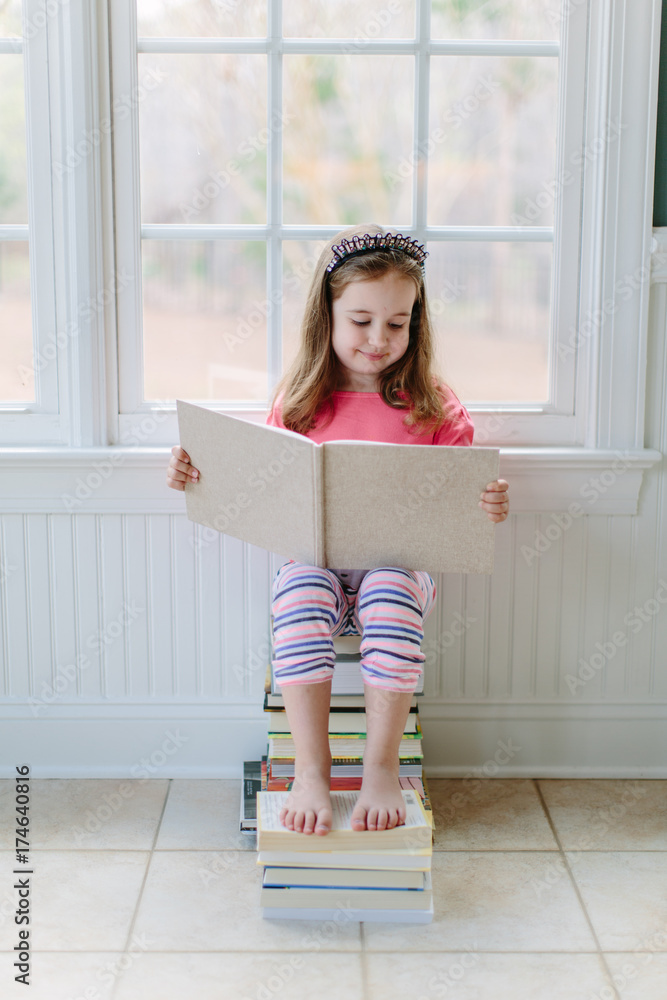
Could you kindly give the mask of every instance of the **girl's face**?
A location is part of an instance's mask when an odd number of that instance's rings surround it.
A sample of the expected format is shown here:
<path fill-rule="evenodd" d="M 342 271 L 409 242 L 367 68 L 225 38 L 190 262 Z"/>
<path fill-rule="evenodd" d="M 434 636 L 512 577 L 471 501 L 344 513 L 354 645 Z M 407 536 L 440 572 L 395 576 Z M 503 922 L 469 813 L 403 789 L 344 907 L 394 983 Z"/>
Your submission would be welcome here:
<path fill-rule="evenodd" d="M 414 282 L 409 278 L 390 272 L 378 279 L 352 282 L 345 287 L 341 295 L 332 302 L 332 346 L 340 367 L 338 390 L 378 392 L 378 374 L 403 356 L 408 347 L 410 319 L 417 292 Z"/>

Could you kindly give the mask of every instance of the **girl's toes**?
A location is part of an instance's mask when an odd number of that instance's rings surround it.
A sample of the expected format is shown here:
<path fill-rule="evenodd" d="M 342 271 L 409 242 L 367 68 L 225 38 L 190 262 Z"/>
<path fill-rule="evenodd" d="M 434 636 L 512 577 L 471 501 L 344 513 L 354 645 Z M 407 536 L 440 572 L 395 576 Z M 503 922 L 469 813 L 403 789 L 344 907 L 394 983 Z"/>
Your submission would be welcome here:
<path fill-rule="evenodd" d="M 303 832 L 308 834 L 313 832 L 314 825 L 315 821 L 315 814 L 313 810 L 308 810 L 305 815 L 305 819 Z"/>
<path fill-rule="evenodd" d="M 367 813 L 367 823 L 368 829 L 377 829 L 378 811 L 375 807 Z"/>
<path fill-rule="evenodd" d="M 351 825 L 353 830 L 361 830 L 366 828 L 366 809 L 358 809 L 353 812 L 351 819 Z"/>
<path fill-rule="evenodd" d="M 380 809 L 378 815 L 378 829 L 383 830 L 387 828 L 388 824 L 389 817 L 388 813 L 386 809 Z"/>
<path fill-rule="evenodd" d="M 322 809 L 317 818 L 316 831 L 322 834 L 329 831 L 331 827 L 331 823 L 329 810 Z"/>

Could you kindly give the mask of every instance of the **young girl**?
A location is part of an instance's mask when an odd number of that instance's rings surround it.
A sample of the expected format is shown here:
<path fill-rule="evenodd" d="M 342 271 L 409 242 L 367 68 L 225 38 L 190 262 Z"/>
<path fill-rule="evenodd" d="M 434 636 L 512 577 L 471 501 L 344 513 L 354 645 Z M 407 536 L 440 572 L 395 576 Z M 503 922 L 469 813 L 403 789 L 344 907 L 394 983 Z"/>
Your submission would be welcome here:
<path fill-rule="evenodd" d="M 472 445 L 473 425 L 468 412 L 452 391 L 432 372 L 433 336 L 425 295 L 424 272 L 425 250 L 416 241 L 369 226 L 344 229 L 323 250 L 315 269 L 302 323 L 300 349 L 291 367 L 276 387 L 267 423 L 299 432 L 318 442 L 344 439 L 432 445 Z M 423 623 L 433 607 L 436 591 L 432 577 L 424 571 L 387 567 L 372 569 L 323 569 L 290 561 L 280 567 L 273 582 L 274 675 L 281 689 L 295 745 L 295 780 L 280 818 L 286 828 L 324 835 L 331 829 L 329 710 L 334 663 L 333 636 L 359 633 L 367 726 L 362 785 L 351 820 L 353 829 L 389 829 L 405 822 L 405 808 L 400 787 L 398 750 L 412 698 L 423 668 Z M 487 485 L 479 504 L 493 522 L 502 522 L 508 517 L 507 481 L 497 480 Z M 178 446 L 173 449 L 166 483 L 177 490 L 199 478 L 186 453 Z"/>

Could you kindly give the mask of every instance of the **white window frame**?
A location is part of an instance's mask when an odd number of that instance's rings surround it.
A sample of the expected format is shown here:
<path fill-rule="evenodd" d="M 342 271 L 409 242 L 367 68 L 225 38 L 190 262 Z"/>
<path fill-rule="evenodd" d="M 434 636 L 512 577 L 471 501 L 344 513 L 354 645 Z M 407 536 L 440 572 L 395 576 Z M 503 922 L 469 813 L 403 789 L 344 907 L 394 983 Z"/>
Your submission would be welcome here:
<path fill-rule="evenodd" d="M 554 242 L 552 275 L 556 276 L 551 314 L 550 403 L 471 405 L 478 435 L 500 444 L 561 445 L 583 444 L 585 425 L 575 409 L 575 353 L 564 349 L 570 332 L 576 325 L 579 243 L 579 218 L 583 173 L 581 165 L 572 165 L 583 132 L 585 101 L 585 34 L 575 19 L 562 18 L 562 41 L 441 41 L 430 39 L 430 0 L 416 0 L 416 27 L 414 39 L 283 39 L 282 35 L 282 0 L 271 0 L 266 38 L 137 38 L 136 0 L 114 0 L 111 19 L 113 63 L 114 102 L 135 91 L 138 84 L 136 53 L 196 53 L 254 53 L 267 55 L 267 119 L 270 124 L 282 111 L 282 56 L 298 53 L 331 54 L 351 52 L 360 59 L 385 54 L 410 55 L 415 62 L 414 153 L 423 163 L 429 136 L 430 60 L 432 56 L 520 55 L 553 58 L 565 53 L 559 64 L 569 69 L 559 74 L 559 140 L 557 177 L 568 176 L 555 203 L 556 227 L 436 227 L 427 225 L 427 178 L 425 168 L 412 171 L 413 224 L 400 230 L 423 241 L 506 241 Z M 204 405 L 257 420 L 263 419 L 273 388 L 280 374 L 282 334 L 282 253 L 285 240 L 323 240 L 335 234 L 341 226 L 285 225 L 282 218 L 282 131 L 269 128 L 266 225 L 140 225 L 138 114 L 119 122 L 114 131 L 114 156 L 117 191 L 123 195 L 116 198 L 117 267 L 141 275 L 141 241 L 155 239 L 258 239 L 266 242 L 266 301 L 273 303 L 267 319 L 267 391 L 265 400 L 197 400 Z M 164 443 L 178 438 L 174 406 L 143 400 L 141 285 L 137 280 L 134 297 L 124 297 L 119 332 L 120 439 L 137 431 L 144 413 L 159 411 L 164 417 L 161 432 Z M 580 358 L 579 381 L 584 378 Z"/>
<path fill-rule="evenodd" d="M 38 427 L 32 416 L 58 420 L 49 413 L 0 414 L 3 434 L 15 446 L 0 449 L 0 466 L 7 474 L 0 510 L 52 510 L 68 477 L 110 454 L 121 460 L 114 475 L 79 510 L 182 510 L 182 497 L 164 488 L 164 467 L 169 445 L 178 439 L 172 407 L 141 403 L 124 368 L 135 363 L 141 310 L 138 216 L 138 139 L 136 123 L 115 122 L 111 133 L 103 128 L 118 88 L 136 66 L 130 0 L 47 1 L 58 8 L 45 24 L 51 167 L 88 135 L 99 136 L 88 155 L 57 184 L 40 181 L 31 153 L 31 197 L 53 198 L 50 235 L 35 229 L 35 265 L 50 243 L 55 275 L 55 308 L 35 308 L 37 334 L 66 328 L 82 302 L 101 299 L 122 266 L 135 268 L 134 288 L 107 302 L 86 319 L 58 353 L 59 432 Z M 638 5 L 630 0 L 564 0 L 568 12 L 563 22 L 560 58 L 568 73 L 585 73 L 582 131 L 571 148 L 585 147 L 602 134 L 606 122 L 620 121 L 628 126 L 591 161 L 584 162 L 581 199 L 576 206 L 580 229 L 577 280 L 554 268 L 554 305 L 576 290 L 577 328 L 590 316 L 603 318 L 578 338 L 574 390 L 574 420 L 562 396 L 551 412 L 528 413 L 518 407 L 470 407 L 476 426 L 475 443 L 501 447 L 501 474 L 513 483 L 513 512 L 561 510 L 580 497 L 578 489 L 592 475 L 610 467 L 619 452 L 632 463 L 590 513 L 635 513 L 643 472 L 663 456 L 643 447 L 651 244 L 655 244 L 654 280 L 664 280 L 664 241 L 653 241 L 652 218 L 661 1 Z M 257 228 L 256 238 L 265 239 L 279 223 L 279 207 L 270 197 L 267 226 Z M 278 372 L 280 318 L 277 309 L 269 366 L 272 380 Z M 569 185 L 558 205 L 561 232 L 574 212 Z M 632 293 L 606 314 L 602 307 L 638 273 Z M 297 238 L 330 235 L 328 228 L 281 227 Z M 577 116 L 578 97 L 568 86 L 559 113 Z M 31 131 L 37 122 L 34 97 L 38 86 L 31 80 L 27 92 Z M 270 273 L 278 277 L 278 239 L 268 241 Z M 273 0 L 268 51 L 276 35 L 279 1 Z M 254 401 L 243 416 L 263 421 L 263 407 Z M 164 435 L 146 437 L 141 426 L 148 418 Z M 299 39 L 276 49 L 275 70 L 281 51 L 298 51 Z M 429 57 L 426 50 L 417 55 L 422 81 Z M 426 134 L 426 114 L 422 108 L 416 142 Z M 554 307 L 555 327 L 565 331 L 561 318 L 569 313 Z M 270 154 L 279 171 L 279 134 Z M 31 9 L 43 9 L 47 0 L 24 0 Z M 559 163 L 567 162 L 568 145 L 560 142 Z M 144 440 L 149 447 L 125 448 L 123 442 Z M 403 41 L 377 43 L 399 52 Z M 120 400 L 117 380 L 119 357 L 123 378 Z M 415 227 L 411 231 L 424 240 L 430 231 Z M 243 410 L 243 403 L 225 407 L 228 413 Z M 42 447 L 59 440 L 64 447 Z M 280 86 L 270 73 L 270 88 Z"/>
<path fill-rule="evenodd" d="M 35 399 L 30 402 L 0 401 L 0 443 L 31 443 L 35 440 L 60 444 L 63 440 L 63 429 L 60 410 L 55 321 L 55 290 L 52 227 L 52 195 L 50 171 L 50 127 L 48 111 L 48 87 L 46 33 L 39 25 L 41 0 L 23 0 L 23 39 L 0 39 L 0 59 L 23 58 L 26 136 L 28 223 L 21 225 L 0 225 L 0 241 L 28 241 L 29 255 L 33 356 L 35 379 Z"/>

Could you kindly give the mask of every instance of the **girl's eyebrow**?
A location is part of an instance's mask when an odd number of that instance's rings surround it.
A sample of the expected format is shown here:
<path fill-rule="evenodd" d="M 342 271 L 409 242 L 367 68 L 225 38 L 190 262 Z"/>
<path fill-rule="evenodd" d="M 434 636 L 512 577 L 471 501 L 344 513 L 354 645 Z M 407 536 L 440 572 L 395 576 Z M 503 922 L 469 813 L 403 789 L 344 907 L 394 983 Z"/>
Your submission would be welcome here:
<path fill-rule="evenodd" d="M 354 313 L 367 313 L 371 314 L 373 312 L 367 309 L 351 309 L 346 311 L 347 314 Z M 391 315 L 398 316 L 407 317 L 411 315 L 411 313 L 405 312 L 398 312 Z"/>

